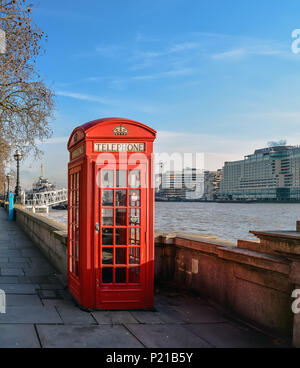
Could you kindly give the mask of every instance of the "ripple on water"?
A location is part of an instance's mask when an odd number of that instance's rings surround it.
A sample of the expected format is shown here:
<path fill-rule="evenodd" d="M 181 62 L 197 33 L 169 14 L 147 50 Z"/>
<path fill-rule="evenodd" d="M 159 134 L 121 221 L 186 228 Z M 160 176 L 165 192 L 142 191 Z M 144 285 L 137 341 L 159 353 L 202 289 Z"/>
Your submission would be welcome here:
<path fill-rule="evenodd" d="M 225 204 L 221 203 L 196 203 L 156 202 L 155 228 L 160 231 L 165 232 L 190 232 L 217 236 L 221 239 L 230 240 L 245 239 L 254 238 L 252 234 L 249 234 L 249 230 L 295 230 L 296 221 L 300 219 L 300 204 L 237 204 L 229 203 Z M 62 223 L 67 224 L 67 211 L 52 210 L 48 216 Z"/>

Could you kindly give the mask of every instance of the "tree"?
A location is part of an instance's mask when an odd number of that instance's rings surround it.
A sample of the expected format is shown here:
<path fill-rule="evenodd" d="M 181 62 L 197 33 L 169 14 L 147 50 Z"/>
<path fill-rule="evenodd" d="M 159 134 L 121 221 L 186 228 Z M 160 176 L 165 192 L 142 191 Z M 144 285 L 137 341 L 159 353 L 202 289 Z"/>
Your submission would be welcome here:
<path fill-rule="evenodd" d="M 43 31 L 39 29 L 32 19 L 32 5 L 26 0 L 0 0 L 0 29 L 5 32 L 6 51 L 0 55 L 0 133 L 2 148 L 6 152 L 1 156 L 6 160 L 10 152 L 11 148 L 20 147 L 25 155 L 32 150 L 36 155 L 40 152 L 37 147 L 36 140 L 42 141 L 50 137 L 52 133 L 49 124 L 54 108 L 54 94 L 51 89 L 47 87 L 37 71 L 36 64 L 36 58 L 43 51 L 42 43 L 47 37 Z M 2 160 L 0 163 L 0 169 L 4 165 Z M 1 189 L 1 177 L 0 179 L 0 191 Z"/>

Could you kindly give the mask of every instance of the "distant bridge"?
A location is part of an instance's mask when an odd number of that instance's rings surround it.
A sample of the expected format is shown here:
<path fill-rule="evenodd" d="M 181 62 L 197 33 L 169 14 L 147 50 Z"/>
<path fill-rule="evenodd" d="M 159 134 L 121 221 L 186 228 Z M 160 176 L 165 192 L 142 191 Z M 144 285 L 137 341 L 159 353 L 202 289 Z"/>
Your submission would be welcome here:
<path fill-rule="evenodd" d="M 34 193 L 33 198 L 29 199 L 24 196 L 22 203 L 25 205 L 27 209 L 31 209 L 34 213 L 36 210 L 45 210 L 48 214 L 49 208 L 51 206 L 65 202 L 68 200 L 68 190 L 66 189 L 62 189 L 60 190 Z"/>

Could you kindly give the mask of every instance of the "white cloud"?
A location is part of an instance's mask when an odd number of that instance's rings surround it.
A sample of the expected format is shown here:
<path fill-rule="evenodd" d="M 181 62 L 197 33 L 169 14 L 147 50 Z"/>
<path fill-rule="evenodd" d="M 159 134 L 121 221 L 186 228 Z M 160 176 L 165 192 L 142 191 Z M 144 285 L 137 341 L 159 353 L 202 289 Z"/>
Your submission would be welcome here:
<path fill-rule="evenodd" d="M 55 93 L 60 96 L 71 98 L 79 100 L 93 102 L 109 106 L 114 108 L 114 111 L 123 111 L 127 113 L 129 110 L 132 113 L 136 111 L 140 111 L 146 113 L 154 113 L 158 111 L 162 111 L 163 106 L 158 106 L 158 104 L 154 104 L 146 103 L 140 101 L 134 100 L 127 100 L 123 98 L 119 100 L 115 99 L 109 99 L 93 95 L 66 91 L 59 91 Z"/>

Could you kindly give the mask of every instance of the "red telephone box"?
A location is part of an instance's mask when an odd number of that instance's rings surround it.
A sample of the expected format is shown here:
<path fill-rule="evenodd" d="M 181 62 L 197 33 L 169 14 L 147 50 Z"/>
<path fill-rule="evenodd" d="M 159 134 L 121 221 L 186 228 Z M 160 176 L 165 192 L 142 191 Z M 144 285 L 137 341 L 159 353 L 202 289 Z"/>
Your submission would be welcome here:
<path fill-rule="evenodd" d="M 154 260 L 154 177 L 153 142 L 156 136 L 156 131 L 141 123 L 121 118 L 106 118 L 93 121 L 76 128 L 71 135 L 68 144 L 70 159 L 68 167 L 68 187 L 69 191 L 68 206 L 68 285 L 71 293 L 83 307 L 91 309 L 145 309 L 153 307 Z"/>

